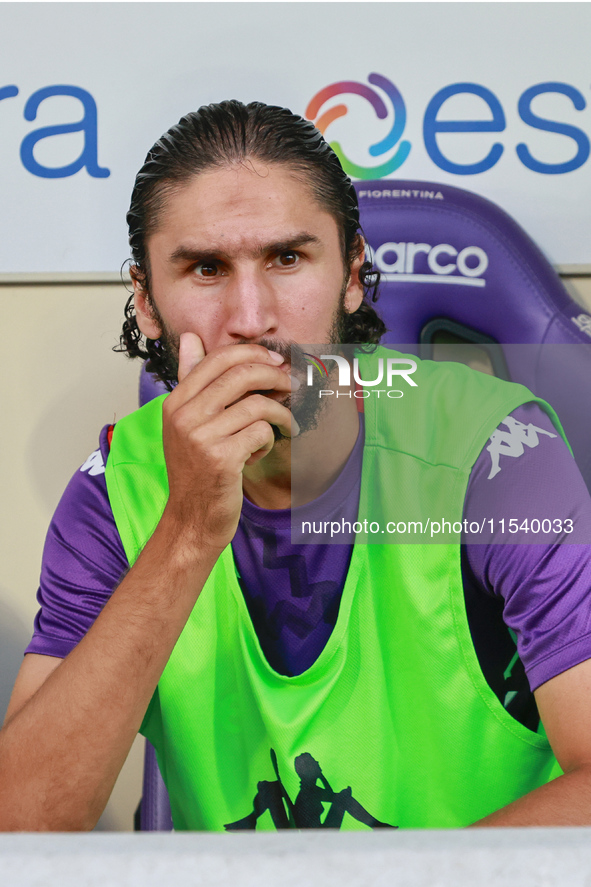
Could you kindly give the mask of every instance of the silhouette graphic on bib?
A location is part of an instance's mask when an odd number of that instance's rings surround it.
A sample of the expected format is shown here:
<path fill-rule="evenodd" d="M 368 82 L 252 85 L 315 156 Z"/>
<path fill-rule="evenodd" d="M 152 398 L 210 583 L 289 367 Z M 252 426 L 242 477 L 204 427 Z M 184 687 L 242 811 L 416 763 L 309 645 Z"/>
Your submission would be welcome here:
<path fill-rule="evenodd" d="M 346 812 L 355 819 L 371 828 L 398 828 L 375 819 L 352 795 L 352 790 L 350 786 L 340 791 L 334 791 L 322 771 L 318 762 L 308 753 L 302 753 L 294 759 L 294 768 L 300 779 L 300 788 L 296 800 L 292 802 L 280 778 L 275 750 L 271 749 L 270 756 L 277 777 L 276 781 L 260 781 L 257 785 L 257 791 L 253 801 L 253 811 L 235 822 L 224 825 L 225 830 L 255 829 L 258 818 L 268 810 L 276 829 L 297 828 L 340 828 Z M 330 805 L 323 822 L 324 805 Z"/>

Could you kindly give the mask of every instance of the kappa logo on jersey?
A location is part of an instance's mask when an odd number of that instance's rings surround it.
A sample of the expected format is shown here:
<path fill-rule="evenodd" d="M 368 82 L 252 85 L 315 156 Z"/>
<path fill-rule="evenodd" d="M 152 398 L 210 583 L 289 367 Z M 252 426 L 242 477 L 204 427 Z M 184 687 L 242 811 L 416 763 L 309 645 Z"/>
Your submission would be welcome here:
<path fill-rule="evenodd" d="M 591 337 L 591 316 L 585 313 L 581 313 L 576 317 L 571 318 L 572 322 L 583 332 Z"/>
<path fill-rule="evenodd" d="M 524 447 L 533 448 L 537 447 L 539 443 L 538 435 L 542 434 L 555 439 L 557 435 L 540 428 L 531 424 L 526 425 L 508 415 L 501 424 L 509 428 L 508 432 L 496 430 L 490 438 L 491 443 L 486 449 L 491 455 L 491 469 L 487 479 L 492 479 L 502 470 L 499 463 L 501 454 L 515 458 L 521 456 L 524 451 Z"/>
<path fill-rule="evenodd" d="M 92 453 L 81 467 L 79 471 L 88 472 L 90 476 L 97 476 L 105 473 L 105 465 L 100 450 L 97 450 Z"/>

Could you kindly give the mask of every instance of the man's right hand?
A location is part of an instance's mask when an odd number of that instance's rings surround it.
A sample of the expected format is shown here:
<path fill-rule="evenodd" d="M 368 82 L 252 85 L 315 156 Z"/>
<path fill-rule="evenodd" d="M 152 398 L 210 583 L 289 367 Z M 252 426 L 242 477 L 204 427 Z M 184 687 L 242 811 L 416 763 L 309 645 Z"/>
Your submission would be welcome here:
<path fill-rule="evenodd" d="M 222 549 L 229 543 L 235 534 L 242 505 L 242 474 L 244 467 L 264 458 L 274 446 L 273 425 L 289 438 L 299 430 L 288 408 L 264 392 L 285 396 L 291 393 L 291 378 L 280 366 L 283 360 L 282 356 L 256 344 L 244 344 L 216 349 L 206 356 L 200 338 L 194 333 L 184 333 L 180 340 L 179 363 L 179 384 L 163 403 L 163 440 L 170 491 L 162 521 L 172 526 L 174 536 L 185 545 Z"/>

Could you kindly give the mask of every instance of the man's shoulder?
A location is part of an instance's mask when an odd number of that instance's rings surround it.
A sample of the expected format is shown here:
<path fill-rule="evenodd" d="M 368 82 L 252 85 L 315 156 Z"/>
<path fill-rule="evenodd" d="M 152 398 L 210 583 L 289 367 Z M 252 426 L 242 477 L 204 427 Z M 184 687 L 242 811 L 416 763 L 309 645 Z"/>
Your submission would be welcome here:
<path fill-rule="evenodd" d="M 463 364 L 420 359 L 416 354 L 406 354 L 381 348 L 374 353 L 374 358 L 391 356 L 417 366 L 412 368 L 412 385 L 403 378 L 377 398 L 377 390 L 364 397 L 364 408 L 366 419 L 366 442 L 414 456 L 426 463 L 459 468 L 470 468 L 490 436 L 504 419 L 516 408 L 527 402 L 541 402 L 524 386 L 508 382 L 472 369 Z"/>
<path fill-rule="evenodd" d="M 154 464 L 163 460 L 162 439 L 162 403 L 167 395 L 161 395 L 119 420 L 115 426 L 111 441 L 109 460 L 108 465 L 112 468 L 124 463 L 133 462 L 148 462 Z"/>
<path fill-rule="evenodd" d="M 458 360 L 425 358 L 413 351 L 399 350 L 405 346 L 391 347 L 386 344 L 367 350 L 356 351 L 357 359 L 370 370 L 373 363 L 381 359 L 389 368 L 384 374 L 383 378 L 385 383 L 397 381 L 398 387 L 402 387 L 405 393 L 412 388 L 418 388 L 422 385 L 430 389 L 436 385 L 439 399 L 445 398 L 452 399 L 457 396 L 473 391 L 476 396 L 484 392 L 500 398 L 527 401 L 537 399 L 530 390 L 518 382 L 507 381 L 487 372 L 472 367 Z M 391 364 L 401 364 L 400 368 L 393 368 Z"/>

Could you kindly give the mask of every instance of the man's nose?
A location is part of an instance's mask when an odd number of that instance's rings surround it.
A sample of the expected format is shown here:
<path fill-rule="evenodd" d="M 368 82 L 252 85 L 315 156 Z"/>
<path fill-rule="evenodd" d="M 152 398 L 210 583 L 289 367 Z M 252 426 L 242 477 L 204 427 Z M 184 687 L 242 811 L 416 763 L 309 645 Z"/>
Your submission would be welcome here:
<path fill-rule="evenodd" d="M 271 283 L 265 279 L 265 275 L 253 269 L 249 269 L 235 275 L 232 284 L 226 292 L 227 328 L 228 335 L 237 340 L 256 340 L 264 336 L 270 336 L 275 334 L 279 325 L 279 320 L 275 295 Z"/>

